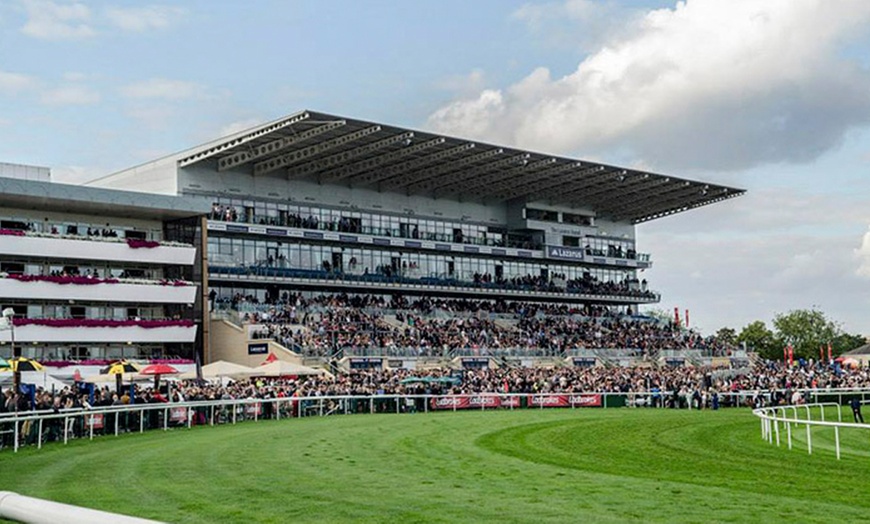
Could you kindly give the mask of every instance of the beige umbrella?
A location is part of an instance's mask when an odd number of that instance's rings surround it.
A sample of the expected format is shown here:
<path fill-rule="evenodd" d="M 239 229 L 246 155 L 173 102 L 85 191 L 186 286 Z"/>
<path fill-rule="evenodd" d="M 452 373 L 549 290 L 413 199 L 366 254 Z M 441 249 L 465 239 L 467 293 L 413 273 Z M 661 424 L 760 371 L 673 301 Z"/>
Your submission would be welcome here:
<path fill-rule="evenodd" d="M 243 374 L 252 371 L 252 368 L 237 364 L 220 360 L 202 367 L 202 378 L 216 378 Z M 196 370 L 182 374 L 179 378 L 183 379 L 193 379 L 197 378 Z"/>
<path fill-rule="evenodd" d="M 251 377 L 261 376 L 266 377 L 286 376 L 317 375 L 324 374 L 323 370 L 279 360 L 270 363 L 262 365 L 248 372 L 238 374 L 241 375 Z"/>

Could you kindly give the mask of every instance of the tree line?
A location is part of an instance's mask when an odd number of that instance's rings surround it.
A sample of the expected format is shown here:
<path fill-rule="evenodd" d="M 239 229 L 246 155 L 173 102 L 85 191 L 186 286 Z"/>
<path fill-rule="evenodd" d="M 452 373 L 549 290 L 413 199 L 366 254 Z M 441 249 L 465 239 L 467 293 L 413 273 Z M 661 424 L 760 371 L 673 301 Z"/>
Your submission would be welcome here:
<path fill-rule="evenodd" d="M 776 314 L 772 322 L 772 328 L 768 328 L 765 322 L 757 320 L 748 324 L 738 333 L 735 329 L 728 327 L 720 328 L 716 333 L 717 338 L 725 342 L 737 345 L 745 345 L 749 350 L 756 351 L 761 357 L 775 360 L 783 358 L 783 348 L 789 346 L 793 347 L 795 359 L 819 359 L 821 347 L 826 358 L 829 344 L 831 348 L 831 353 L 835 357 L 865 344 L 867 340 L 863 335 L 847 333 L 838 322 L 831 320 L 819 309 L 799 309 Z"/>

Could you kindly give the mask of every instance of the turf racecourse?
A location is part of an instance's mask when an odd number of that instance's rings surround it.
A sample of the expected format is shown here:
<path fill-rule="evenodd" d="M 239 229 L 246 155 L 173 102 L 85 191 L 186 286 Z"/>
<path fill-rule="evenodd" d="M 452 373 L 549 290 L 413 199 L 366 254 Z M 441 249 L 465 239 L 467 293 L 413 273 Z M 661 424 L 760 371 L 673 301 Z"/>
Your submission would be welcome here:
<path fill-rule="evenodd" d="M 831 430 L 813 433 L 814 453 L 811 457 L 798 443 L 792 452 L 761 441 L 758 422 L 747 409 L 712 412 L 629 409 L 577 409 L 390 415 L 366 415 L 274 421 L 103 438 L 96 442 L 75 441 L 67 446 L 51 444 L 42 450 L 26 449 L 15 456 L 6 449 L 0 455 L 0 489 L 171 522 L 627 522 L 756 522 L 782 520 L 797 522 L 866 522 L 870 515 L 870 434 L 843 431 L 844 461 L 834 460 Z"/>

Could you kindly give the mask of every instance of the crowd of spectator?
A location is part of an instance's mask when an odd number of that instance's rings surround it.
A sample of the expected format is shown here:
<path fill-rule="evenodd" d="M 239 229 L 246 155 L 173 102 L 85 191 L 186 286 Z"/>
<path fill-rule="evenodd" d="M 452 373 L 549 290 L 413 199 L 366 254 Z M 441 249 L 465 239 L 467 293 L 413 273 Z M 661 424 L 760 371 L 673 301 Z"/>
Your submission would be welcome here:
<path fill-rule="evenodd" d="M 225 383 L 194 381 L 170 382 L 159 390 L 135 385 L 117 391 L 108 387 L 87 391 L 78 385 L 57 391 L 36 390 L 33 396 L 7 389 L 0 393 L 0 413 L 35 411 L 61 413 L 79 413 L 112 406 L 157 404 L 169 406 L 176 403 L 224 400 L 300 398 L 299 402 L 286 402 L 279 408 L 270 403 L 261 403 L 258 417 L 273 418 L 277 409 L 283 409 L 283 416 L 296 416 L 302 410 L 313 408 L 322 414 L 324 407 L 317 397 L 351 397 L 341 405 L 333 398 L 325 399 L 327 409 L 352 413 L 375 411 L 381 412 L 418 411 L 425 409 L 426 399 L 422 397 L 401 401 L 380 396 L 399 395 L 558 394 L 600 393 L 625 394 L 631 405 L 689 409 L 717 408 L 721 406 L 754 406 L 800 404 L 813 400 L 808 390 L 832 392 L 870 387 L 870 368 L 844 369 L 835 364 L 804 362 L 794 366 L 765 361 L 750 369 L 721 371 L 706 367 L 586 367 L 471 369 L 461 370 L 443 368 L 424 371 L 401 369 L 369 369 L 306 377 L 253 378 Z M 105 413 L 94 429 L 95 434 L 135 431 L 186 423 L 186 419 L 164 419 L 170 412 L 162 409 L 139 412 Z M 36 443 L 41 428 L 43 442 L 88 436 L 90 430 L 86 416 L 49 419 L 42 426 L 28 422 L 18 425 L 20 446 Z M 251 414 L 246 410 L 233 412 L 224 406 L 219 409 L 194 408 L 189 412 L 194 424 L 225 423 L 237 416 L 244 417 Z M 15 437 L 12 423 L 0 420 L 0 447 L 11 446 Z"/>
<path fill-rule="evenodd" d="M 770 398 L 781 404 L 794 399 L 786 393 L 795 390 L 816 390 L 825 391 L 870 388 L 870 368 L 850 369 L 822 362 L 790 366 L 779 362 L 766 361 L 749 368 L 724 370 L 703 366 L 560 367 L 543 368 L 519 367 L 468 369 L 439 368 L 422 371 L 405 369 L 368 369 L 308 376 L 272 378 L 259 377 L 229 382 L 225 385 L 192 380 L 170 382 L 159 390 L 146 386 L 125 387 L 120 393 L 107 386 L 95 390 L 93 396 L 68 387 L 53 393 L 39 388 L 33 406 L 29 397 L 6 388 L 1 395 L 0 412 L 37 409 L 42 411 L 133 404 L 165 403 L 209 400 L 299 397 L 397 395 L 537 394 L 556 393 L 636 393 L 713 392 L 724 393 L 780 391 L 780 395 Z"/>
<path fill-rule="evenodd" d="M 500 301 L 452 300 L 422 298 L 412 301 L 398 295 L 390 299 L 369 295 L 342 295 L 321 295 L 307 300 L 299 295 L 287 295 L 270 307 L 243 315 L 244 322 L 255 325 L 251 335 L 255 338 L 270 338 L 293 350 L 309 356 L 340 357 L 345 354 L 374 355 L 445 356 L 462 349 L 463 354 L 498 355 L 510 350 L 521 350 L 522 354 L 547 356 L 567 356 L 572 349 L 634 349 L 641 355 L 654 355 L 664 349 L 700 349 L 712 356 L 726 356 L 734 349 L 713 337 L 707 337 L 672 323 L 597 306 L 579 306 Z M 245 301 L 245 297 L 237 296 L 231 301 L 237 306 Z"/>

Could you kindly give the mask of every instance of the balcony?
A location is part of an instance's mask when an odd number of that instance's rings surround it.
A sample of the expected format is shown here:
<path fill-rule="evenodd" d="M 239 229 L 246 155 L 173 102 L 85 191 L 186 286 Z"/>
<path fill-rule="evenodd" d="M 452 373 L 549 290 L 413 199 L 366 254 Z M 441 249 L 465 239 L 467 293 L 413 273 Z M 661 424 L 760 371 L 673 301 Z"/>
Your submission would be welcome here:
<path fill-rule="evenodd" d="M 327 230 L 312 230 L 301 228 L 220 222 L 209 220 L 207 230 L 232 233 L 243 233 L 274 237 L 273 239 L 292 238 L 323 242 L 331 242 L 343 244 L 357 244 L 361 247 L 374 245 L 435 251 L 441 253 L 456 253 L 513 257 L 528 259 L 544 259 L 544 253 L 539 246 L 526 248 L 497 246 L 469 243 L 459 243 L 448 240 L 427 240 L 416 238 L 357 233 L 349 233 Z"/>
<path fill-rule="evenodd" d="M 91 319 L 40 319 L 16 318 L 14 332 L 16 344 L 56 343 L 65 344 L 90 343 L 193 343 L 196 337 L 197 327 L 192 321 L 176 320 L 113 320 Z M 7 343 L 11 341 L 12 330 L 1 330 L 0 335 L 0 343 Z"/>
<path fill-rule="evenodd" d="M 119 302 L 173 304 L 193 304 L 198 287 L 189 283 L 164 282 L 134 279 L 88 279 L 84 277 L 30 277 L 19 275 L 10 275 L 0 279 L 0 297 L 7 299 L 80 301 L 85 302 Z"/>
<path fill-rule="evenodd" d="M 631 255 L 619 256 L 613 256 L 603 251 L 578 247 L 546 246 L 545 252 L 548 259 L 559 261 L 570 261 L 590 263 L 596 265 L 615 266 L 625 268 L 633 268 L 644 269 L 652 267 L 652 263 L 649 254 L 637 253 Z"/>
<path fill-rule="evenodd" d="M 360 293 L 402 293 L 475 298 L 497 298 L 562 302 L 575 302 L 584 301 L 613 304 L 651 304 L 660 301 L 660 295 L 649 291 L 635 291 L 624 293 L 584 292 L 574 289 L 560 289 L 553 287 L 537 288 L 533 286 L 511 285 L 499 285 L 491 283 L 474 283 L 453 278 L 431 277 L 413 278 L 375 274 L 356 275 L 347 273 L 334 273 L 325 271 L 281 268 L 245 267 L 231 267 L 209 266 L 209 279 L 214 283 L 226 281 L 236 285 L 264 285 L 268 284 L 291 285 L 300 289 L 311 289 L 317 291 L 344 291 Z"/>
<path fill-rule="evenodd" d="M 116 261 L 156 264 L 179 265 L 193 265 L 197 248 L 188 245 L 171 243 L 161 243 L 129 239 L 86 237 L 71 235 L 59 235 L 3 230 L 0 248 L 0 255 L 85 260 Z"/>

